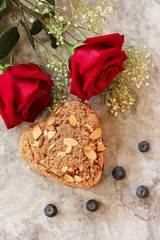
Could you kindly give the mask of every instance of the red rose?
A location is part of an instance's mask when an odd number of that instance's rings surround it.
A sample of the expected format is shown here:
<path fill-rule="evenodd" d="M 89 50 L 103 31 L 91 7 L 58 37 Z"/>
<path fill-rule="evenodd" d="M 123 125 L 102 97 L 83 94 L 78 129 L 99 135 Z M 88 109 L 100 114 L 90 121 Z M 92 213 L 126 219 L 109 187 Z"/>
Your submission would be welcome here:
<path fill-rule="evenodd" d="M 124 41 L 124 36 L 117 33 L 103 36 L 89 38 L 84 41 L 85 44 L 77 48 L 76 49 L 70 60 L 70 75 L 72 80 L 71 83 L 70 93 L 75 95 L 80 98 L 85 100 L 89 100 L 93 96 L 101 93 L 112 81 L 117 74 L 124 70 L 123 63 L 127 58 L 126 53 L 122 50 L 122 46 Z"/>
<path fill-rule="evenodd" d="M 38 114 L 46 107 L 50 104 L 50 94 L 52 87 L 53 82 L 48 75 L 44 74 L 42 70 L 36 65 L 32 63 L 27 64 L 15 65 L 6 70 L 0 77 L 0 113 L 7 127 L 7 128 L 11 128 L 23 121 L 28 122 L 33 122 Z"/>

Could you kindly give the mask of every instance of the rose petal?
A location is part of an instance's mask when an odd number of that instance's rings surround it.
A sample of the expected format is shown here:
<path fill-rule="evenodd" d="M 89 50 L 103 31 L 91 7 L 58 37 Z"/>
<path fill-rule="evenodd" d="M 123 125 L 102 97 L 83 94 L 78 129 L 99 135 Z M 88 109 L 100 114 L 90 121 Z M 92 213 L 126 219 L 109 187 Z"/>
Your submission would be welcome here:
<path fill-rule="evenodd" d="M 121 49 L 124 41 L 124 35 L 120 35 L 119 33 L 116 33 L 112 34 L 101 36 L 96 37 L 88 38 L 84 41 L 84 43 L 89 44 L 101 44 L 99 45 L 103 44 L 105 45 L 104 47 L 110 48 L 117 47 Z"/>

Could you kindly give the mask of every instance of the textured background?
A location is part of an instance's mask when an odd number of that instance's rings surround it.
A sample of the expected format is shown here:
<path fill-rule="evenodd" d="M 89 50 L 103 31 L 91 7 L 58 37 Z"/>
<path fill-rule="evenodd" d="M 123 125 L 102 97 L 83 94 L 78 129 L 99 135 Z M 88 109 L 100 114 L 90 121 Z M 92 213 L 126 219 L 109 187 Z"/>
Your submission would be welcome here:
<path fill-rule="evenodd" d="M 111 26 L 106 28 L 105 33 L 111 32 L 118 32 L 125 35 L 126 44 L 133 44 L 139 46 L 147 46 L 154 56 L 155 67 L 150 74 L 150 86 L 141 88 L 138 92 L 138 104 L 135 112 L 114 117 L 108 114 L 98 97 L 93 99 L 92 104 L 95 109 L 99 114 L 104 133 L 104 138 L 106 146 L 105 168 L 102 180 L 98 186 L 88 191 L 70 188 L 51 181 L 32 170 L 28 164 L 21 159 L 18 150 L 18 144 L 21 131 L 28 125 L 23 123 L 13 129 L 7 131 L 5 126 L 0 118 L 0 214 L 0 240 L 60 240 L 66 240 L 70 239 L 83 240 L 83 239 L 92 240 L 106 239 L 109 240 L 160 240 L 160 158 L 160 100 L 159 96 L 160 92 L 160 82 L 157 74 L 160 70 L 159 60 L 160 56 L 160 0 L 152 0 L 148 1 L 144 0 L 116 0 L 117 7 L 119 8 L 119 16 L 112 21 Z M 26 43 L 17 48 L 17 63 L 26 62 L 33 59 L 32 52 L 26 40 Z M 127 170 L 127 175 L 126 179 L 116 182 L 111 175 L 112 168 L 118 164 L 123 166 Z M 141 200 L 136 197 L 135 193 L 136 187 L 142 184 L 148 185 L 150 192 L 150 196 L 145 200 Z M 50 219 L 44 216 L 43 209 L 49 203 L 54 203 L 57 207 L 59 211 L 57 217 Z M 86 212 L 85 205 L 86 201 L 93 198 L 100 202 L 100 207 L 98 211 L 94 213 Z M 151 150 L 145 154 L 138 152 L 137 145 L 142 140 L 146 140 L 150 142 Z M 17 21 L 17 15 L 14 10 L 8 17 L 8 24 Z M 6 18 L 0 25 L 6 24 Z M 24 36 L 21 41 L 25 40 Z"/>

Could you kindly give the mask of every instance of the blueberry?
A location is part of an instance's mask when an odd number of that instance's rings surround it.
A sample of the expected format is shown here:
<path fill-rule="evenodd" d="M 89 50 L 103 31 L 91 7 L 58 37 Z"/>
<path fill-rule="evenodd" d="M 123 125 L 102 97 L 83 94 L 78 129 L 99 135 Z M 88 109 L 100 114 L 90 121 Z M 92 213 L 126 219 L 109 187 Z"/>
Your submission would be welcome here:
<path fill-rule="evenodd" d="M 48 217 L 52 217 L 56 216 L 57 212 L 57 207 L 56 206 L 52 204 L 48 204 L 44 209 L 44 214 Z"/>
<path fill-rule="evenodd" d="M 125 169 L 122 167 L 118 166 L 114 168 L 112 172 L 112 176 L 117 180 L 121 180 L 125 177 L 126 173 Z"/>
<path fill-rule="evenodd" d="M 88 201 L 87 200 L 86 206 L 87 210 L 91 212 L 94 212 L 98 209 L 99 205 L 98 207 L 98 202 L 96 200 L 92 199 Z"/>
<path fill-rule="evenodd" d="M 145 152 L 149 151 L 150 147 L 150 144 L 146 141 L 141 141 L 138 146 L 138 148 L 141 152 L 145 153 Z"/>
<path fill-rule="evenodd" d="M 142 185 L 138 187 L 137 187 L 136 191 L 136 195 L 140 198 L 144 199 L 148 197 L 149 195 L 149 190 L 147 186 Z"/>

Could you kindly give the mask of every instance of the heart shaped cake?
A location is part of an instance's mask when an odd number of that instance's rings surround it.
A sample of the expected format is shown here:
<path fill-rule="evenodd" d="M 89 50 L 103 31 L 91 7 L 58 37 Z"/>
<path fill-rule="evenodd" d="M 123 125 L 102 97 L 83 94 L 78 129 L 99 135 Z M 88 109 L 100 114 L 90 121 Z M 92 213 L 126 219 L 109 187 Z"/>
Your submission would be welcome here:
<path fill-rule="evenodd" d="M 84 188 L 86 189 L 95 186 L 100 180 L 102 173 L 104 161 L 104 152 L 105 148 L 102 139 L 102 130 L 96 113 L 89 105 L 79 101 L 68 101 L 53 110 L 50 117 L 44 121 L 33 124 L 25 130 L 20 139 L 20 152 L 22 156 L 31 166 L 34 169 L 40 173 L 54 180 L 69 186 Z"/>

